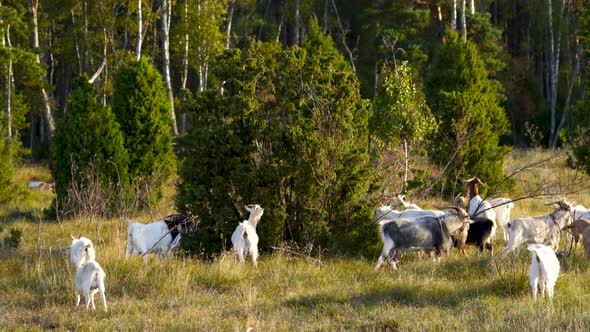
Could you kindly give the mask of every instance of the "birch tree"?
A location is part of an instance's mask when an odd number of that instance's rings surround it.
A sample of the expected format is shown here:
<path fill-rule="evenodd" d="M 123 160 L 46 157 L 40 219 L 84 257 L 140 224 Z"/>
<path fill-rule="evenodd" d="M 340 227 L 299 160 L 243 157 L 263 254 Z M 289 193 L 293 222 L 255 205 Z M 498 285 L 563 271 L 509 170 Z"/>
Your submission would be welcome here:
<path fill-rule="evenodd" d="M 170 67 L 170 52 L 169 48 L 170 42 L 170 30 L 171 8 L 169 5 L 168 0 L 162 0 L 161 5 L 161 22 L 162 38 L 161 36 L 162 44 L 162 62 L 164 83 L 167 91 L 167 95 L 170 105 L 170 114 L 172 121 L 172 128 L 173 132 L 177 137 L 178 131 L 174 107 L 174 99 L 171 80 Z"/>
<path fill-rule="evenodd" d="M 53 117 L 50 103 L 48 93 L 43 85 L 40 90 L 42 99 L 44 114 L 48 130 L 50 135 L 50 140 L 55 128 L 55 123 Z M 38 20 L 38 16 L 39 0 L 31 0 L 30 5 L 31 3 L 32 23 L 33 27 L 32 32 L 32 44 L 33 50 L 39 50 L 39 41 Z M 37 64 L 41 64 L 39 53 L 40 52 L 36 52 L 36 60 Z"/>

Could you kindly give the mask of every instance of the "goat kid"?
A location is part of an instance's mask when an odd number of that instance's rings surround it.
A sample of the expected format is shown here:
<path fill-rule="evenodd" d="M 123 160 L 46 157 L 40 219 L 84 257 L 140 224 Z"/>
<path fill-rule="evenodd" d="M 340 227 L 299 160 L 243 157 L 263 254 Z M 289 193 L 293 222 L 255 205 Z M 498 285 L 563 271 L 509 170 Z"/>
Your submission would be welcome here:
<path fill-rule="evenodd" d="M 133 254 L 143 255 L 144 263 L 148 261 L 148 253 L 153 252 L 160 252 L 166 257 L 176 239 L 180 236 L 180 232 L 190 228 L 191 223 L 185 215 L 181 214 L 174 214 L 166 217 L 162 220 L 148 224 L 144 224 L 128 220 L 128 237 L 126 255 L 126 260 Z"/>
<path fill-rule="evenodd" d="M 250 214 L 249 219 L 239 223 L 236 229 L 233 233 L 231 239 L 233 246 L 237 252 L 240 262 L 244 264 L 244 255 L 250 254 L 254 266 L 257 266 L 258 246 L 259 238 L 256 231 L 256 227 L 262 216 L 264 211 L 257 203 L 253 205 L 249 205 L 245 207 Z"/>
<path fill-rule="evenodd" d="M 72 243 L 70 247 L 71 252 L 70 256 L 70 260 L 73 265 L 77 267 L 74 283 L 76 299 L 76 308 L 80 303 L 80 294 L 83 294 L 86 300 L 86 308 L 88 311 L 90 303 L 95 310 L 94 295 L 99 291 L 105 311 L 107 311 L 107 306 L 105 292 L 105 279 L 106 275 L 99 263 L 95 261 L 95 251 L 92 242 L 88 239 L 84 237 L 77 239 L 72 236 Z"/>
<path fill-rule="evenodd" d="M 532 252 L 531 266 L 529 275 L 533 298 L 536 302 L 538 287 L 541 291 L 541 297 L 545 297 L 545 290 L 547 290 L 548 297 L 552 301 L 554 293 L 554 289 L 560 270 L 560 264 L 554 251 L 551 247 L 543 244 L 528 244 L 527 249 Z"/>

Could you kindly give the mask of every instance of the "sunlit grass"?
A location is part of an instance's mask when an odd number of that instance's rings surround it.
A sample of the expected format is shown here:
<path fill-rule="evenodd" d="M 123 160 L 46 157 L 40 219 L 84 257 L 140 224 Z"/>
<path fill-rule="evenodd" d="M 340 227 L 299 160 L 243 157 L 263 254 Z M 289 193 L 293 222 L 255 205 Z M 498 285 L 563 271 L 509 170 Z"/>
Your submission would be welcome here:
<path fill-rule="evenodd" d="M 85 218 L 64 221 L 60 223 L 43 220 L 40 210 L 51 202 L 51 192 L 35 192 L 35 198 L 0 208 L 0 217 L 5 229 L 0 238 L 5 236 L 8 227 L 23 229 L 23 240 L 18 250 L 4 249 L 0 252 L 0 329 L 47 330 L 155 330 L 244 331 L 250 326 L 256 331 L 360 330 L 364 331 L 403 330 L 474 330 L 489 331 L 512 330 L 587 330 L 590 326 L 590 312 L 586 309 L 590 299 L 590 266 L 579 247 L 573 256 L 562 259 L 562 273 L 558 281 L 553 306 L 546 301 L 533 302 L 528 284 L 529 253 L 524 249 L 516 259 L 499 255 L 503 242 L 499 231 L 494 258 L 479 254 L 474 247 L 468 248 L 468 258 L 454 252 L 437 262 L 411 254 L 402 255 L 398 272 L 387 267 L 374 271 L 375 256 L 368 259 L 325 257 L 321 265 L 282 253 L 263 253 L 257 269 L 248 264 L 240 265 L 231 253 L 222 254 L 209 261 L 188 257 L 165 259 L 155 256 L 146 264 L 137 256 L 125 261 L 126 221 L 121 218 L 105 220 Z M 70 245 L 70 234 L 87 236 L 95 242 L 98 260 L 107 272 L 106 283 L 109 312 L 102 312 L 99 298 L 96 312 L 74 307 L 73 277 L 75 272 L 63 250 Z M 552 208 L 542 204 L 551 200 L 543 198 L 518 201 L 512 217 L 547 214 Z M 523 173 L 517 181 L 539 181 L 540 174 L 546 174 L 548 181 L 559 180 L 553 173 L 569 176 L 562 160 L 538 170 L 536 174 Z M 524 164 L 547 153 L 543 151 L 530 154 L 518 150 L 507 162 L 508 168 Z M 23 183 L 45 172 L 24 170 L 18 177 Z M 583 191 L 575 199 L 582 203 L 590 201 Z M 148 214 L 137 217 L 144 222 L 151 219 Z M 163 205 L 161 211 L 172 210 L 172 205 Z M 432 207 L 443 203 L 432 200 Z"/>

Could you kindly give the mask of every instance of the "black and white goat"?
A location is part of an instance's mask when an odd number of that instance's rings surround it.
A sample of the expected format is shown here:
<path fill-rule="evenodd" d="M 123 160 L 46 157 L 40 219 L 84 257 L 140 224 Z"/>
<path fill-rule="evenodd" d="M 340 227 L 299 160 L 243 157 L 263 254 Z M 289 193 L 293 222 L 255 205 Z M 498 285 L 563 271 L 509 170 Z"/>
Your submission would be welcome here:
<path fill-rule="evenodd" d="M 133 254 L 143 255 L 144 262 L 148 262 L 148 253 L 157 252 L 161 253 L 166 257 L 172 247 L 180 238 L 180 232 L 190 229 L 192 223 L 185 215 L 178 213 L 166 217 L 162 220 L 147 224 L 138 223 L 128 219 L 128 238 L 126 256 L 126 260 Z"/>
<path fill-rule="evenodd" d="M 465 232 L 462 228 L 453 235 L 454 246 L 459 249 L 460 252 L 466 255 L 465 246 L 467 244 L 476 245 L 482 253 L 488 248 L 493 256 L 493 241 L 492 232 L 494 228 L 494 222 L 485 218 L 476 218 L 471 220 L 469 226 Z"/>

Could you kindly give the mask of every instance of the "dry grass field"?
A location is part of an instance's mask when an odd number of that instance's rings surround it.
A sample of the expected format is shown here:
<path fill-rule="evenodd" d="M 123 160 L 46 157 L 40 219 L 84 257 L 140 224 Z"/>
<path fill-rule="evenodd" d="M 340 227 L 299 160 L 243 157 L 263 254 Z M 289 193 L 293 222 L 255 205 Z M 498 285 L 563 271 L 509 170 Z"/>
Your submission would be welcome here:
<path fill-rule="evenodd" d="M 583 248 L 577 248 L 572 255 L 561 259 L 562 271 L 556 287 L 556 294 L 553 304 L 546 301 L 533 302 L 528 283 L 529 252 L 523 249 L 519 256 L 501 257 L 502 237 L 499 230 L 495 256 L 481 255 L 471 246 L 467 258 L 454 251 L 438 263 L 409 254 L 402 256 L 398 272 L 385 267 L 378 271 L 373 270 L 376 257 L 322 257 L 322 264 L 279 253 L 261 255 L 258 268 L 239 264 L 230 252 L 210 261 L 181 257 L 166 259 L 154 257 L 145 265 L 138 256 L 125 261 L 126 221 L 121 219 L 103 220 L 84 219 L 68 220 L 58 223 L 43 220 L 41 210 L 50 204 L 52 193 L 32 190 L 25 198 L 0 208 L 1 239 L 7 237 L 11 228 L 23 230 L 23 239 L 18 249 L 0 248 L 0 330 L 57 330 L 244 331 L 251 327 L 255 331 L 322 331 L 457 330 L 461 331 L 590 330 L 590 264 L 583 256 Z M 93 240 L 97 250 L 97 258 L 107 273 L 106 283 L 109 311 L 105 313 L 98 297 L 96 311 L 75 307 L 73 281 L 75 272 L 62 250 L 70 245 L 70 235 L 83 235 Z M 565 156 L 559 156 L 513 176 L 520 187 L 518 196 L 525 196 L 542 188 L 543 193 L 567 194 L 567 199 L 589 206 L 588 177 L 565 167 Z M 513 212 L 513 217 L 546 214 L 552 209 L 544 205 L 552 196 L 519 200 Z M 550 156 L 547 151 L 514 151 L 506 161 L 506 170 L 509 174 L 525 165 Z M 29 180 L 49 180 L 48 170 L 38 167 L 22 167 L 17 177 L 24 187 Z M 156 213 L 164 215 L 172 210 L 169 202 Z M 139 221 L 146 222 L 152 218 L 146 214 L 138 217 Z M 376 231 L 375 241 L 381 241 Z M 422 202 L 434 205 L 441 202 Z"/>

